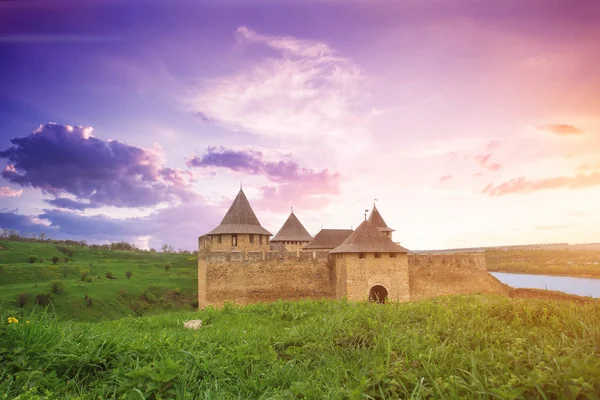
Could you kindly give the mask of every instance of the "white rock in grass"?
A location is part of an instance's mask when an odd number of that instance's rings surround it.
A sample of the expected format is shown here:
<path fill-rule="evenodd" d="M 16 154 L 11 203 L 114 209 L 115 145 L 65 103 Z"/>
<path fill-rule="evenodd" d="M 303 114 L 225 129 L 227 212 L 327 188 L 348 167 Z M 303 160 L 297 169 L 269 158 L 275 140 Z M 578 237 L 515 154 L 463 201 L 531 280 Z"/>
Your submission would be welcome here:
<path fill-rule="evenodd" d="M 184 322 L 184 328 L 197 330 L 197 329 L 201 328 L 202 324 L 202 320 L 191 320 Z"/>

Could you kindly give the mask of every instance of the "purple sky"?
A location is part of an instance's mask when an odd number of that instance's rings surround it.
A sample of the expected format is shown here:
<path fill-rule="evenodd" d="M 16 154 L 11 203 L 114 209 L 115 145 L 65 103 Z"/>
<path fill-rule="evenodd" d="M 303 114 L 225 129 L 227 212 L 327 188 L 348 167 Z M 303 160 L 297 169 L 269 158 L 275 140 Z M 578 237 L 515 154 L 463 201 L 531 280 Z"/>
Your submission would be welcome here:
<path fill-rule="evenodd" d="M 600 4 L 597 0 L 561 1 L 408 0 L 206 1 L 95 1 L 3 1 L 0 9 L 0 227 L 98 242 L 125 240 L 156 248 L 165 243 L 193 250 L 197 237 L 218 225 L 242 182 L 262 226 L 276 234 L 292 208 L 313 236 L 320 228 L 356 228 L 376 197 L 383 217 L 396 230 L 394 239 L 410 249 L 418 249 L 551 242 L 600 242 L 600 231 L 600 59 Z"/>

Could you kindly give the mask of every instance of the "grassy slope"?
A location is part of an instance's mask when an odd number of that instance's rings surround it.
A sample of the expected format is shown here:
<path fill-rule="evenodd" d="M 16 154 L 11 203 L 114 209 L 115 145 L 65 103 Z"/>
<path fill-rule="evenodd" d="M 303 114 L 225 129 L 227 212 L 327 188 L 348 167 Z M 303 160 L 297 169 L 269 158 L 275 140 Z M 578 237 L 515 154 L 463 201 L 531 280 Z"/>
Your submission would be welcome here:
<path fill-rule="evenodd" d="M 426 301 L 383 306 L 366 303 L 351 304 L 332 301 L 291 302 L 252 305 L 240 309 L 230 306 L 198 312 L 176 313 L 95 323 L 59 322 L 43 314 L 21 315 L 19 324 L 7 325 L 7 313 L 0 315 L 0 390 L 8 399 L 27 392 L 23 399 L 41 392 L 50 398 L 188 399 L 275 398 L 347 399 L 384 398 L 591 398 L 600 390 L 600 304 L 558 303 L 510 299 L 493 296 L 457 296 Z M 183 320 L 200 317 L 206 325 L 198 331 L 183 330 Z"/>
<path fill-rule="evenodd" d="M 592 277 L 600 278 L 600 251 L 594 250 L 576 250 L 560 249 L 562 250 L 548 249 L 537 250 L 530 249 L 526 250 L 520 249 L 507 251 L 499 250 L 490 250 L 486 251 L 486 262 L 488 271 L 518 273 L 569 276 Z M 594 266 L 593 262 L 599 262 Z"/>
<path fill-rule="evenodd" d="M 49 283 L 53 280 L 62 281 L 66 287 L 65 292 L 53 296 L 52 303 L 58 315 L 79 320 L 98 320 L 102 318 L 115 318 L 140 313 L 163 309 L 189 309 L 190 305 L 197 297 L 197 258 L 193 255 L 146 253 L 91 249 L 86 247 L 70 247 L 75 251 L 72 258 L 66 265 L 63 260 L 66 255 L 58 251 L 55 245 L 48 243 L 38 243 L 7 241 L 0 241 L 0 310 L 13 311 L 19 309 L 15 299 L 19 293 L 28 293 L 29 301 L 25 308 L 30 309 L 35 307 L 35 296 L 39 293 L 49 292 Z M 45 262 L 27 263 L 30 254 L 45 258 Z M 80 278 L 81 271 L 88 271 L 92 282 L 83 282 Z M 106 271 L 112 272 L 117 279 L 113 280 L 105 278 Z M 51 258 L 56 255 L 62 259 L 57 265 L 53 265 Z M 86 294 L 92 299 L 92 305 L 88 308 L 84 299 Z M 166 262 L 172 265 L 170 271 L 165 271 L 163 266 Z M 131 278 L 127 279 L 125 275 L 126 270 L 132 272 Z M 63 268 L 68 268 L 67 277 L 63 277 Z"/>

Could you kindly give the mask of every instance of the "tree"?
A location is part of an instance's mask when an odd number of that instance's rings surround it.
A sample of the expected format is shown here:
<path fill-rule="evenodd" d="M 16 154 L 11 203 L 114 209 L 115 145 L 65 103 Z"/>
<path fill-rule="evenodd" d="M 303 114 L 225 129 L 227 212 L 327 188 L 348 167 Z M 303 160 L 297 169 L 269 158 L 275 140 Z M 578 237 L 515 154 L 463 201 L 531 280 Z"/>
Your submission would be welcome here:
<path fill-rule="evenodd" d="M 167 251 L 169 247 L 169 245 L 165 244 L 161 247 L 163 251 L 163 252 L 167 252 Z"/>
<path fill-rule="evenodd" d="M 39 259 L 37 258 L 39 257 L 31 255 L 33 256 L 29 256 L 28 259 L 29 263 L 34 263 Z"/>
<path fill-rule="evenodd" d="M 53 256 L 52 259 L 53 264 L 56 264 L 59 260 L 60 258 L 57 256 Z"/>
<path fill-rule="evenodd" d="M 130 279 L 131 275 L 132 277 L 132 273 L 131 271 L 127 271 L 125 272 L 127 279 Z"/>
<path fill-rule="evenodd" d="M 43 242 L 43 240 L 44 242 L 47 236 L 45 233 L 40 233 L 39 236 L 39 240 Z"/>
<path fill-rule="evenodd" d="M 169 263 L 165 263 L 163 266 L 163 267 L 165 271 L 169 271 L 170 267 L 171 269 L 171 264 Z"/>

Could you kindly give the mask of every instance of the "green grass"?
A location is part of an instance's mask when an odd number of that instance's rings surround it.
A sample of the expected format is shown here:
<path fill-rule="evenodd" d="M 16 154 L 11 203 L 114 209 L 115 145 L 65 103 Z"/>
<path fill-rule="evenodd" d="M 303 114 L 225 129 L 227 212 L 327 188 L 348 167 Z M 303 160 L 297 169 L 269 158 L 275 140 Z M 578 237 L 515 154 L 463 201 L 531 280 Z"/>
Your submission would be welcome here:
<path fill-rule="evenodd" d="M 50 292 L 50 282 L 56 280 L 64 282 L 65 288 L 63 292 L 52 295 L 52 304 L 57 314 L 67 319 L 91 321 L 160 312 L 166 310 L 182 310 L 189 309 L 197 299 L 197 257 L 189 254 L 172 254 L 94 249 L 82 246 L 70 246 L 74 254 L 66 264 L 64 260 L 65 254 L 59 251 L 56 245 L 49 243 L 44 243 L 9 241 L 0 241 L 0 311 L 17 312 L 20 308 L 16 298 L 22 293 L 29 299 L 24 307 L 26 311 L 35 307 L 35 298 L 37 294 Z M 44 262 L 28 263 L 31 255 L 44 259 Z M 86 271 L 91 282 L 81 281 L 81 273 Z M 55 265 L 52 261 L 52 256 L 58 256 L 61 260 Z M 166 272 L 164 268 L 165 263 L 171 263 L 171 268 Z M 105 276 L 110 271 L 116 279 L 109 279 Z M 131 279 L 127 279 L 126 271 L 132 271 Z"/>
<path fill-rule="evenodd" d="M 597 399 L 600 392 L 600 308 L 598 303 L 580 304 L 511 299 L 492 296 L 458 296 L 411 303 L 380 305 L 365 303 L 353 304 L 335 301 L 277 302 L 240 308 L 230 305 L 218 310 L 210 308 L 200 312 L 175 313 L 91 323 L 61 321 L 41 312 L 16 314 L 19 324 L 7 324 L 8 313 L 3 313 L 0 325 L 0 394 L 0 398 L 103 399 L 213 399 L 275 399 L 282 398 L 335 399 L 452 398 L 489 399 L 539 398 L 544 399 Z M 184 330 L 183 321 L 197 318 L 205 322 L 199 331 Z"/>

